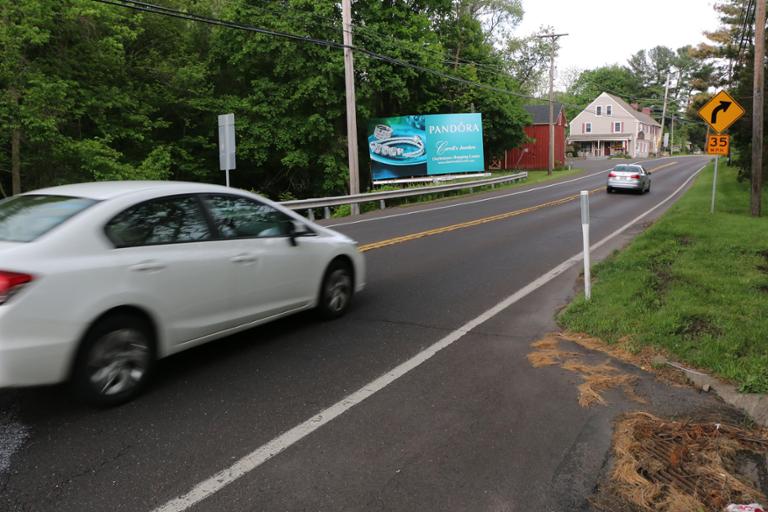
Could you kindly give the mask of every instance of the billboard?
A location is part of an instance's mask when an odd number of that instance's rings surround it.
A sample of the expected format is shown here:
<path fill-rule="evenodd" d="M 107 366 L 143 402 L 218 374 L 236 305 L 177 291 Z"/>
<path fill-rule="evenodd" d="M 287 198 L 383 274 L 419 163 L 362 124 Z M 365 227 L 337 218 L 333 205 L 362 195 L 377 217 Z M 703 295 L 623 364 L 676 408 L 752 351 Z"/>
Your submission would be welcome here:
<path fill-rule="evenodd" d="M 456 114 L 418 115 L 375 119 L 370 122 L 369 127 L 368 145 L 373 179 L 378 180 L 458 173 L 484 172 L 482 118 L 480 113 Z"/>

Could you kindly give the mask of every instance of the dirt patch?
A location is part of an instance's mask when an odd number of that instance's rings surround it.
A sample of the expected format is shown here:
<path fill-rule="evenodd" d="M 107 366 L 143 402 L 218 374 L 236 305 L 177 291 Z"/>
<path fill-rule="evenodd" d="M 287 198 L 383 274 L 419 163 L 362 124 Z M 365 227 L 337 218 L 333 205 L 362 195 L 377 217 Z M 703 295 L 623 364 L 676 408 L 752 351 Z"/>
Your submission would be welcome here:
<path fill-rule="evenodd" d="M 607 344 L 601 340 L 585 334 L 566 332 L 557 335 L 560 339 L 572 342 L 590 350 L 601 352 L 651 373 L 664 382 L 674 385 L 688 385 L 688 380 L 682 373 L 666 364 L 669 357 L 667 353 L 659 349 L 647 346 L 637 348 L 629 337 L 624 337 L 614 344 Z"/>
<path fill-rule="evenodd" d="M 712 320 L 705 316 L 701 315 L 689 315 L 681 318 L 679 327 L 674 333 L 686 338 L 693 339 L 705 336 L 717 337 L 723 334 L 721 330 Z"/>
<path fill-rule="evenodd" d="M 583 407 L 590 407 L 594 405 L 606 405 L 606 401 L 603 395 L 606 391 L 613 389 L 620 389 L 631 399 L 640 403 L 645 403 L 644 399 L 637 394 L 634 389 L 638 377 L 621 372 L 607 361 L 600 364 L 590 364 L 585 361 L 583 355 L 577 352 L 563 350 L 560 346 L 562 335 L 558 334 L 551 334 L 531 345 L 535 350 L 527 355 L 529 362 L 535 367 L 558 365 L 562 368 L 577 374 L 582 378 L 582 382 L 578 387 L 578 402 Z"/>
<path fill-rule="evenodd" d="M 768 452 L 768 432 L 761 430 L 752 430 L 725 423 L 664 420 L 647 413 L 638 412 L 627 415 L 618 421 L 613 438 L 614 463 L 610 481 L 601 487 L 592 504 L 596 509 L 605 511 L 634 510 L 667 512 L 711 510 L 721 510 L 730 503 L 766 503 L 766 456 Z"/>
<path fill-rule="evenodd" d="M 693 240 L 690 238 L 686 236 L 682 236 L 677 239 L 679 245 L 684 246 L 689 246 L 693 244 Z"/>
<path fill-rule="evenodd" d="M 768 285 L 760 285 L 756 287 L 758 291 L 764 293 L 768 293 Z"/>
<path fill-rule="evenodd" d="M 668 261 L 664 261 L 660 259 L 655 261 L 651 266 L 651 269 L 653 281 L 651 284 L 652 289 L 658 297 L 663 297 L 675 279 L 672 270 L 672 263 Z"/>

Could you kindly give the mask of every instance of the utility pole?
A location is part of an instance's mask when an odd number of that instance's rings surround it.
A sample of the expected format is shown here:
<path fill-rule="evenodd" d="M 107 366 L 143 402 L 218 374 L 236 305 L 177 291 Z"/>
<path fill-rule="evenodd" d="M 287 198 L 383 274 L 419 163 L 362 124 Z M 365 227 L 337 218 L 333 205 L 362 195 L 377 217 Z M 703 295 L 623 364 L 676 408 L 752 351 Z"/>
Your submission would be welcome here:
<path fill-rule="evenodd" d="M 674 136 L 674 124 L 675 118 L 674 114 L 672 115 L 671 116 L 671 123 L 670 144 L 670 156 L 674 155 L 673 154 Z"/>
<path fill-rule="evenodd" d="M 342 0 L 343 35 L 344 51 L 345 75 L 346 105 L 349 173 L 349 184 L 350 194 L 360 194 L 357 131 L 356 106 L 352 41 L 352 29 L 351 0 Z M 359 212 L 359 204 L 351 204 L 351 214 L 356 216 Z"/>
<path fill-rule="evenodd" d="M 763 141 L 764 85 L 765 34 L 766 12 L 766 0 L 757 0 L 755 15 L 755 45 L 754 68 L 753 97 L 753 121 L 751 178 L 752 178 L 751 213 L 753 217 L 761 217 L 761 205 L 763 162 Z"/>
<path fill-rule="evenodd" d="M 561 37 L 569 35 L 566 33 L 556 34 L 546 34 L 538 35 L 539 38 L 551 38 L 550 68 L 549 79 L 549 147 L 548 170 L 548 175 L 552 174 L 554 167 L 554 146 L 555 142 L 554 135 L 554 92 L 553 88 L 554 76 L 554 62 L 556 41 Z"/>
<path fill-rule="evenodd" d="M 668 94 L 670 79 L 670 73 L 668 72 L 666 81 L 662 113 L 661 126 L 660 140 L 659 147 L 663 152 L 663 139 L 666 113 L 667 105 Z"/>

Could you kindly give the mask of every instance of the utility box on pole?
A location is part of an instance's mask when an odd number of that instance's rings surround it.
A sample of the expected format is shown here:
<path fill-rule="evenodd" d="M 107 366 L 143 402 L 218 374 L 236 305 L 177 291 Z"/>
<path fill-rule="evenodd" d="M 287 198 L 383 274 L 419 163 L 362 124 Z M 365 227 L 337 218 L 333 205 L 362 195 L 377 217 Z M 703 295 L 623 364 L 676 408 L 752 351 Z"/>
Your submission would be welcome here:
<path fill-rule="evenodd" d="M 235 124 L 234 113 L 218 115 L 219 163 L 220 161 L 220 170 L 226 171 L 226 186 L 230 187 L 229 176 L 229 171 L 236 169 L 236 159 Z"/>

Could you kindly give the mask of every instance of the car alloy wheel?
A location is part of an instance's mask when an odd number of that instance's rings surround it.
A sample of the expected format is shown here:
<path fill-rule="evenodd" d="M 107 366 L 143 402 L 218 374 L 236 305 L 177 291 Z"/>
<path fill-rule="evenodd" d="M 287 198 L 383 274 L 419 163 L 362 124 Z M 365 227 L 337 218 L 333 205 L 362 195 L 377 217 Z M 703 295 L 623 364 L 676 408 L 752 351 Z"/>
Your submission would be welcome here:
<path fill-rule="evenodd" d="M 88 403 L 98 406 L 112 406 L 128 401 L 140 393 L 148 381 L 154 367 L 155 357 L 155 346 L 149 325 L 140 317 L 129 314 L 115 314 L 99 320 L 88 332 L 78 352 L 72 376 L 72 383 L 79 398 Z"/>
<path fill-rule="evenodd" d="M 150 347 L 145 335 L 140 330 L 133 328 L 124 328 L 107 333 L 95 343 L 89 354 L 87 366 L 89 380 L 94 389 L 101 395 L 112 396 L 130 392 L 141 384 L 149 368 L 150 354 Z"/>
<path fill-rule="evenodd" d="M 335 263 L 327 270 L 321 290 L 319 309 L 323 317 L 328 318 L 335 318 L 344 314 L 348 308 L 351 302 L 353 294 L 353 281 L 351 271 L 347 264 L 340 263 Z"/>

